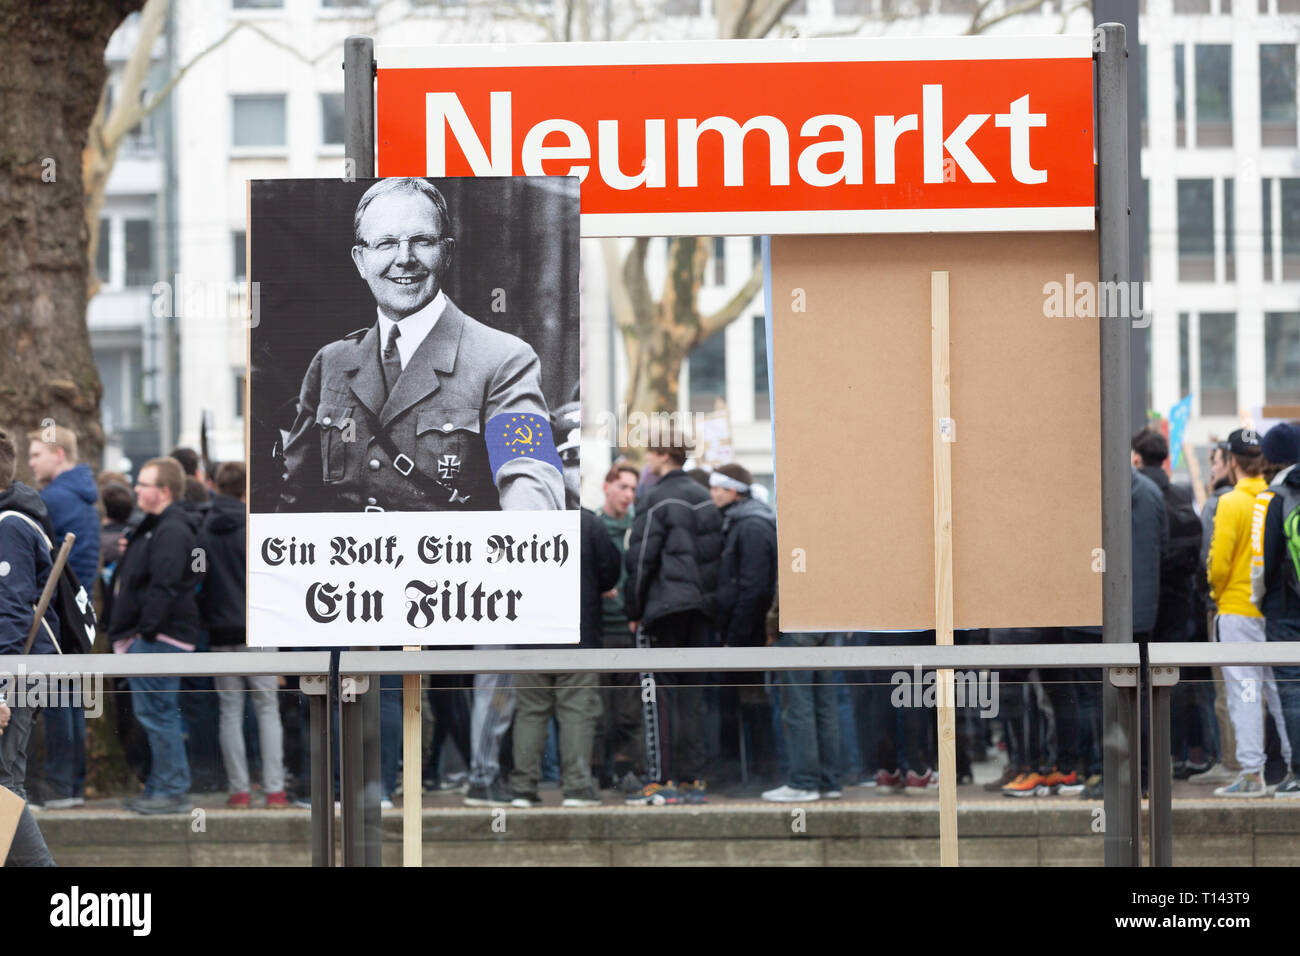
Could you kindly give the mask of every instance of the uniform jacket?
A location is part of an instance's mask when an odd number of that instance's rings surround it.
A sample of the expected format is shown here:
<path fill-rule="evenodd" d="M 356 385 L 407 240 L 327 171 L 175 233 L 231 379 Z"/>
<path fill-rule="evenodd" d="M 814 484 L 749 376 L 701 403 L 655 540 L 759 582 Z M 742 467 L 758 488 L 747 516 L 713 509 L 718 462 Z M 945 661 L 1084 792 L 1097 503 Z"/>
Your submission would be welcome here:
<path fill-rule="evenodd" d="M 1250 568 L 1252 559 L 1251 528 L 1255 497 L 1268 486 L 1262 477 L 1246 477 L 1237 482 L 1233 489 L 1220 499 L 1215 515 L 1207 573 L 1211 597 L 1217 604 L 1219 613 L 1255 617 L 1262 616 L 1251 600 Z"/>
<path fill-rule="evenodd" d="M 742 496 L 722 511 L 724 540 L 716 602 L 716 622 L 723 644 L 729 646 L 763 646 L 766 642 L 765 618 L 775 595 L 777 571 L 775 515 L 767 505 L 750 497 Z"/>
<path fill-rule="evenodd" d="M 6 564 L 6 573 L 0 576 L 0 654 L 22 654 L 38 602 L 53 566 L 53 557 L 38 533 L 22 518 L 11 516 L 0 520 L 0 561 Z M 11 486 L 0 493 L 0 512 L 16 511 L 26 515 L 41 525 L 47 536 L 52 533 L 46 508 L 36 491 L 23 483 L 15 481 Z M 53 600 L 45 614 L 45 626 L 38 630 L 32 649 L 33 654 L 56 652 L 48 633 L 59 634 L 59 622 Z"/>
<path fill-rule="evenodd" d="M 486 442 L 488 423 L 501 414 L 528 413 L 548 422 L 550 416 L 540 387 L 539 360 L 531 347 L 517 337 L 486 326 L 465 315 L 448 299 L 443 313 L 417 349 L 388 396 L 383 374 L 378 323 L 326 346 L 315 355 L 302 384 L 297 417 L 284 449 L 286 480 L 279 510 L 293 512 L 378 509 L 403 511 L 456 510 L 558 510 L 564 507 L 564 485 L 558 466 L 525 455 L 503 462 L 493 475 Z M 425 492 L 416 482 L 400 473 L 375 436 L 372 420 L 387 428 L 399 454 L 407 456 L 425 475 L 444 481 L 469 500 L 461 505 Z"/>
<path fill-rule="evenodd" d="M 198 519 L 174 502 L 158 515 L 147 515 L 131 537 L 126 551 L 120 560 L 113 584 L 114 598 L 108 631 L 110 642 L 138 635 L 150 642 L 161 633 L 191 648 L 198 642 L 199 622 L 196 591 L 201 577 L 195 569 L 194 551 L 197 545 Z"/>
<path fill-rule="evenodd" d="M 99 566 L 100 519 L 95 507 L 100 493 L 90 468 L 84 464 L 79 464 L 55 477 L 40 493 L 49 513 L 54 532 L 50 539 L 60 545 L 63 537 L 69 531 L 76 536 L 68 561 L 79 581 L 90 594 Z"/>
<path fill-rule="evenodd" d="M 625 560 L 627 575 L 624 588 L 625 610 L 630 621 L 640 620 L 647 629 L 664 616 L 693 610 L 712 617 L 722 544 L 721 513 L 713 503 L 708 490 L 678 469 L 663 476 L 639 500 Z"/>

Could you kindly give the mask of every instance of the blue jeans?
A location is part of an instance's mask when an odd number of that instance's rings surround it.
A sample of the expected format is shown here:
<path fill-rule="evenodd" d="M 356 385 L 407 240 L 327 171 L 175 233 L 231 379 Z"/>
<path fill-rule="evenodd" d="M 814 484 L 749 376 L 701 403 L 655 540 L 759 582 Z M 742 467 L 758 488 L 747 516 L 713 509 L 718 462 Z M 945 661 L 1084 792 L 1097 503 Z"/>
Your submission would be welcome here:
<path fill-rule="evenodd" d="M 42 714 L 45 730 L 45 777 L 54 798 L 83 797 L 86 771 L 85 718 L 84 708 L 75 706 L 49 707 Z"/>
<path fill-rule="evenodd" d="M 1292 742 L 1292 766 L 1289 770 L 1300 771 L 1300 666 L 1275 666 L 1272 669 L 1280 700 L 1287 736 Z M 1271 641 L 1300 641 L 1300 622 L 1288 620 L 1266 619 L 1266 640 Z"/>
<path fill-rule="evenodd" d="M 151 756 L 149 776 L 145 784 L 144 795 L 152 797 L 172 797 L 188 794 L 190 786 L 190 773 L 184 738 L 184 726 L 179 705 L 180 677 L 130 677 L 134 713 L 147 735 Z M 172 645 L 159 641 L 149 642 L 137 637 L 127 652 L 133 654 L 188 653 Z"/>
<path fill-rule="evenodd" d="M 840 744 L 838 701 L 839 688 L 832 671 L 780 671 L 779 678 L 781 689 L 781 702 L 790 761 L 790 786 L 803 790 L 823 790 L 838 789 Z M 818 647 L 830 645 L 838 635 L 831 633 L 792 633 L 781 635 L 776 646 L 793 647 Z"/>

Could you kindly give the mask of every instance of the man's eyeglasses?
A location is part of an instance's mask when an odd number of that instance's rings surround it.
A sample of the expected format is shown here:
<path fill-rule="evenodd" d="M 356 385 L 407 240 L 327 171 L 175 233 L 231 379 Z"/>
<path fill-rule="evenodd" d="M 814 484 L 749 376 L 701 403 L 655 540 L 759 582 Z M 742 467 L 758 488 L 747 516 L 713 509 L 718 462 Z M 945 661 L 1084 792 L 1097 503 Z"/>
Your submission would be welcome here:
<path fill-rule="evenodd" d="M 134 486 L 136 488 L 163 488 L 163 485 L 154 483 L 146 483 L 137 481 Z"/>
<path fill-rule="evenodd" d="M 447 241 L 448 237 L 440 237 L 424 234 L 419 234 L 407 237 L 381 236 L 371 240 L 363 240 L 357 244 L 375 252 L 390 254 L 396 252 L 403 243 L 407 243 L 412 251 L 425 254 L 430 253 L 442 243 Z"/>

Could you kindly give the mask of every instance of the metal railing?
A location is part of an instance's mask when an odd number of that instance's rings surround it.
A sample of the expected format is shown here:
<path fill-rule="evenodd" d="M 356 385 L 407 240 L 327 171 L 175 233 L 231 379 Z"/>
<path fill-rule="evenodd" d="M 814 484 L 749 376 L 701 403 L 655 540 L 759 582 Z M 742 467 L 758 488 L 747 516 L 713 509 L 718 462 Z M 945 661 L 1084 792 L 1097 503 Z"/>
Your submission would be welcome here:
<path fill-rule="evenodd" d="M 52 678 L 91 674 L 104 677 L 221 676 L 299 676 L 311 706 L 313 860 L 316 865 L 333 865 L 332 723 L 327 717 L 337 705 L 340 718 L 344 865 L 378 865 L 378 786 L 361 786 L 359 699 L 368 693 L 369 677 L 381 675 L 476 674 L 727 672 L 830 670 L 969 669 L 982 671 L 1075 668 L 1106 669 L 1109 683 L 1129 699 L 1132 718 L 1121 730 L 1127 741 L 1129 774 L 1105 780 L 1107 812 L 1127 812 L 1140 821 L 1138 695 L 1145 685 L 1150 706 L 1150 838 L 1152 866 L 1172 864 L 1169 694 L 1181 667 L 1300 666 L 1300 642 L 1226 643 L 1183 642 L 1140 645 L 1129 643 L 1002 645 L 587 649 L 582 648 L 438 650 L 280 650 L 152 655 L 15 655 L 0 657 L 0 675 L 39 674 Z"/>

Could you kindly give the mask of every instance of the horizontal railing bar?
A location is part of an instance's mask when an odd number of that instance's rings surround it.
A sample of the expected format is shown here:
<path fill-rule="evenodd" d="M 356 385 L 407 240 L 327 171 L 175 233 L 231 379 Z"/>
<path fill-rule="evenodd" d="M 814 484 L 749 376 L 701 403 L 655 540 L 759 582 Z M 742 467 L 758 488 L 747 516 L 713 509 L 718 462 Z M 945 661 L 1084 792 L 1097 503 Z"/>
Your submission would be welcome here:
<path fill-rule="evenodd" d="M 609 649 L 557 648 L 506 648 L 403 651 L 383 650 L 342 651 L 339 671 L 348 674 L 401 674 L 695 672 L 822 670 L 890 670 L 939 667 L 965 670 L 1137 667 L 1140 659 L 1137 644 L 1094 644 L 1064 645 L 875 646 Z M 0 674 L 24 672 L 50 675 L 92 673 L 108 677 L 147 676 L 192 676 L 327 675 L 329 668 L 329 651 L 252 651 L 244 652 L 0 656 Z M 1150 663 L 1157 666 L 1300 665 L 1300 643 L 1268 642 L 1264 643 L 1164 643 L 1147 645 Z"/>

